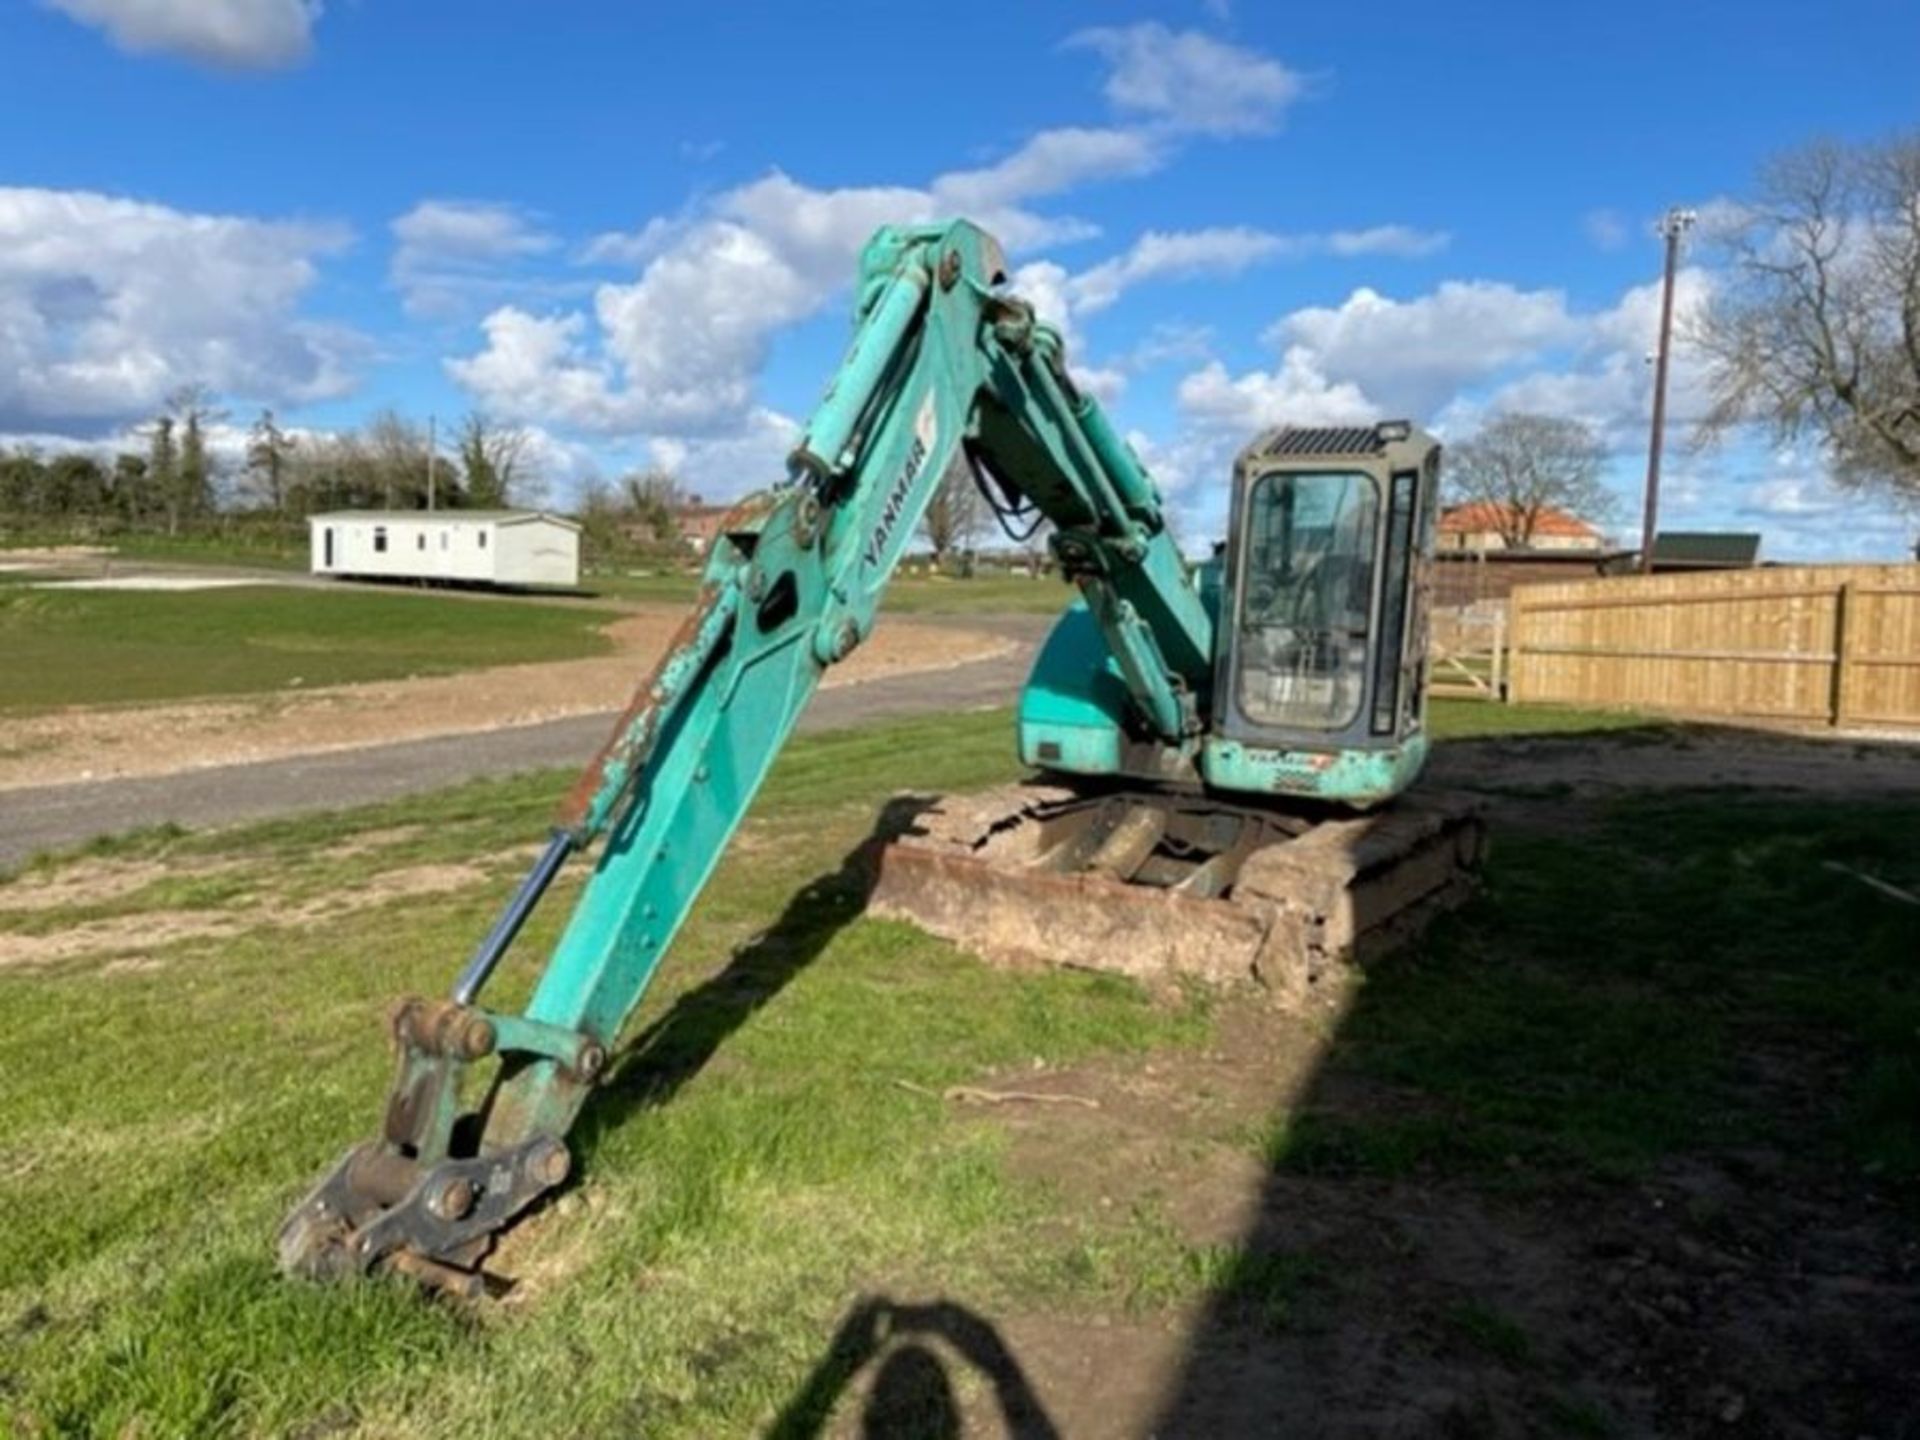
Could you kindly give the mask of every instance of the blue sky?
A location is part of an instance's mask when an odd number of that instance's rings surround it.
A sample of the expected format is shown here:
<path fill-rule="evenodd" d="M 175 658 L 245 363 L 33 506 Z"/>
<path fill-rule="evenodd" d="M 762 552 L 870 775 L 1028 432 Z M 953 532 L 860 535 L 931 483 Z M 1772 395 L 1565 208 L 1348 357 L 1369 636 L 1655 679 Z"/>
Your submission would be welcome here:
<path fill-rule="evenodd" d="M 551 497 L 564 502 L 587 475 L 664 462 L 716 498 L 766 484 L 841 349 L 853 253 L 876 222 L 969 212 L 1008 240 L 1022 289 L 1069 333 L 1077 366 L 1146 455 L 1196 538 L 1220 524 L 1226 458 L 1260 423 L 1405 412 L 1459 438 L 1497 408 L 1548 408 L 1589 419 L 1616 445 L 1620 533 L 1636 525 L 1659 253 L 1651 222 L 1673 202 L 1721 214 L 1768 154 L 1821 134 L 1862 141 L 1920 124 L 1920 7 L 1891 0 L 1592 5 L 973 4 L 962 11 L 850 5 L 430 4 L 353 0 L 14 0 L 0 15 L 0 436 L 97 438 L 121 433 L 185 380 L 212 384 L 238 419 L 266 405 L 307 428 L 346 425 L 385 405 L 450 421 L 472 407 L 535 427 Z M 1904 554 L 1916 522 L 1828 487 L 1818 453 L 1779 453 L 1749 438 L 1705 454 L 1677 446 L 1663 516 L 1673 525 L 1762 528 L 1773 557 Z M 1683 278 L 1683 308 L 1714 284 L 1711 247 L 1696 247 Z M 1701 388 L 1683 358 L 1674 390 L 1680 440 Z"/>

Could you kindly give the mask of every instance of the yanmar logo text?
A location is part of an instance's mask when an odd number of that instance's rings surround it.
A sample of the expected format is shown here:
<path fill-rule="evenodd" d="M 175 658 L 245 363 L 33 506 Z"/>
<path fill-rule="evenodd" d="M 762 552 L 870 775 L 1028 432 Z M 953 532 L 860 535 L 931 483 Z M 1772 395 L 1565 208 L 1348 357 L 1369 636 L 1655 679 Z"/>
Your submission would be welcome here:
<path fill-rule="evenodd" d="M 868 567 L 877 567 L 905 508 L 915 480 L 921 471 L 937 437 L 937 420 L 933 397 L 930 393 L 924 400 L 915 420 L 913 438 L 899 474 L 888 492 L 880 514 L 863 552 L 863 560 Z"/>

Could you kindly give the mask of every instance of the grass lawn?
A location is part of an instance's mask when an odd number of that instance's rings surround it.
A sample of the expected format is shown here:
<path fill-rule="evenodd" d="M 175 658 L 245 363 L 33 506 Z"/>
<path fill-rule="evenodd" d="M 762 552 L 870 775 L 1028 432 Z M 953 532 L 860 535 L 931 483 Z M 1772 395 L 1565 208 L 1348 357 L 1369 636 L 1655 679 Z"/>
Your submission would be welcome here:
<path fill-rule="evenodd" d="M 273 690 L 441 673 L 493 665 L 599 654 L 610 646 L 599 630 L 613 612 L 502 599 L 264 586 L 187 592 L 49 590 L 9 584 L 0 590 L 0 712 L 23 712 L 72 705 L 146 701 Z"/>
<path fill-rule="evenodd" d="M 854 1297 L 876 1288 L 962 1294 L 989 1308 L 1160 1328 L 1213 1294 L 1249 1304 L 1278 1333 L 1309 1313 L 1308 1340 L 1373 1279 L 1397 1288 L 1421 1263 L 1384 1229 L 1360 1260 L 1202 1240 L 1147 1198 L 1099 1206 L 1013 1164 L 1006 1120 L 924 1092 L 1064 1067 L 1173 1068 L 1203 1061 L 1229 1021 L 1223 1002 L 1154 1003 L 1110 976 L 995 973 L 908 926 L 863 918 L 849 855 L 890 793 L 986 785 L 1012 776 L 1008 714 L 994 711 L 800 739 L 788 750 L 629 1033 L 640 1036 L 583 1122 L 581 1184 L 508 1244 L 518 1291 L 477 1309 L 426 1303 L 402 1283 L 296 1286 L 273 1274 L 271 1236 L 290 1202 L 348 1144 L 371 1132 L 389 1074 L 376 1017 L 393 994 L 442 991 L 518 872 L 568 777 L 548 774 L 467 785 L 430 798 L 207 835 L 148 831 L 35 865 L 14 890 L 87 875 L 127 879 L 40 909 L 0 901 L 0 937 L 122 926 L 125 953 L 0 971 L 0 1428 L 74 1435 L 726 1435 L 759 1433 L 802 1392 Z M 1576 1176 L 1639 1204 L 1638 1180 L 1677 1152 L 1774 1141 L 1823 1175 L 1920 1176 L 1910 1119 L 1920 1103 L 1920 913 L 1821 868 L 1829 858 L 1901 887 L 1920 885 L 1912 844 L 1920 803 L 1847 804 L 1709 793 L 1605 803 L 1583 824 L 1496 842 L 1485 894 L 1367 982 L 1332 1049 L 1329 1069 L 1402 1097 L 1381 1116 L 1322 1111 L 1309 1095 L 1249 1127 L 1213 1129 L 1203 1095 L 1180 1123 L 1175 1179 L 1237 1154 L 1312 1182 L 1465 1186 L 1500 1203 Z M 1473 1344 L 1581 1422 L 1541 1432 L 1605 1433 L 1554 1388 L 1584 1367 L 1497 1304 L 1463 1296 L 1422 1343 Z M 1820 1103 L 1790 1105 L 1743 1082 L 1750 1054 L 1785 1055 L 1817 1055 Z M 568 897 L 546 906 L 489 999 L 522 996 Z M 1542 714 L 1448 705 L 1435 722 L 1457 735 Z M 384 900 L 356 888 L 452 867 L 456 884 Z M 194 918 L 225 930 L 167 941 Z"/>
<path fill-rule="evenodd" d="M 1428 724 L 1435 740 L 1509 736 L 1514 737 L 1593 734 L 1634 731 L 1649 739 L 1676 731 L 1676 724 L 1629 709 L 1601 709 L 1551 705 L 1498 703 L 1482 699 L 1435 696 L 1428 700 Z"/>

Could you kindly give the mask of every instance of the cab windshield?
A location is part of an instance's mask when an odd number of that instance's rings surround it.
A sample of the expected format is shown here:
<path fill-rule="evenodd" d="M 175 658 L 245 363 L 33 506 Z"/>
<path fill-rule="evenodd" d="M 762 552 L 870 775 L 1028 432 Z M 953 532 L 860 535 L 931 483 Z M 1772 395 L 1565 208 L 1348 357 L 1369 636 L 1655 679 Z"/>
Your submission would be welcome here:
<path fill-rule="evenodd" d="M 1376 483 L 1364 473 L 1332 472 L 1265 475 L 1250 490 L 1240 577 L 1237 683 L 1238 706 L 1248 720 L 1264 726 L 1340 730 L 1355 722 L 1363 703 L 1379 502 Z"/>

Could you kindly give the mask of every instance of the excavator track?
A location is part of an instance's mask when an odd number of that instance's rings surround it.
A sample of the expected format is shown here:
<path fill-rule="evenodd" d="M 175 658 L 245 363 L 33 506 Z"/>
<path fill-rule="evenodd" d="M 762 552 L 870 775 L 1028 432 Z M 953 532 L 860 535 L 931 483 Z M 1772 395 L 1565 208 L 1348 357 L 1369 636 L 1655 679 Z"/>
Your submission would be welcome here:
<path fill-rule="evenodd" d="M 1058 965 L 1120 973 L 1153 985 L 1188 978 L 1214 985 L 1257 983 L 1280 1005 L 1308 1006 L 1344 968 L 1397 947 L 1472 891 L 1486 848 L 1485 825 L 1476 801 L 1443 793 L 1404 798 L 1376 814 L 1313 815 L 1191 794 L 1127 788 L 1092 792 L 1039 781 L 941 799 L 882 853 L 869 909 L 884 917 L 905 919 L 998 965 Z"/>

